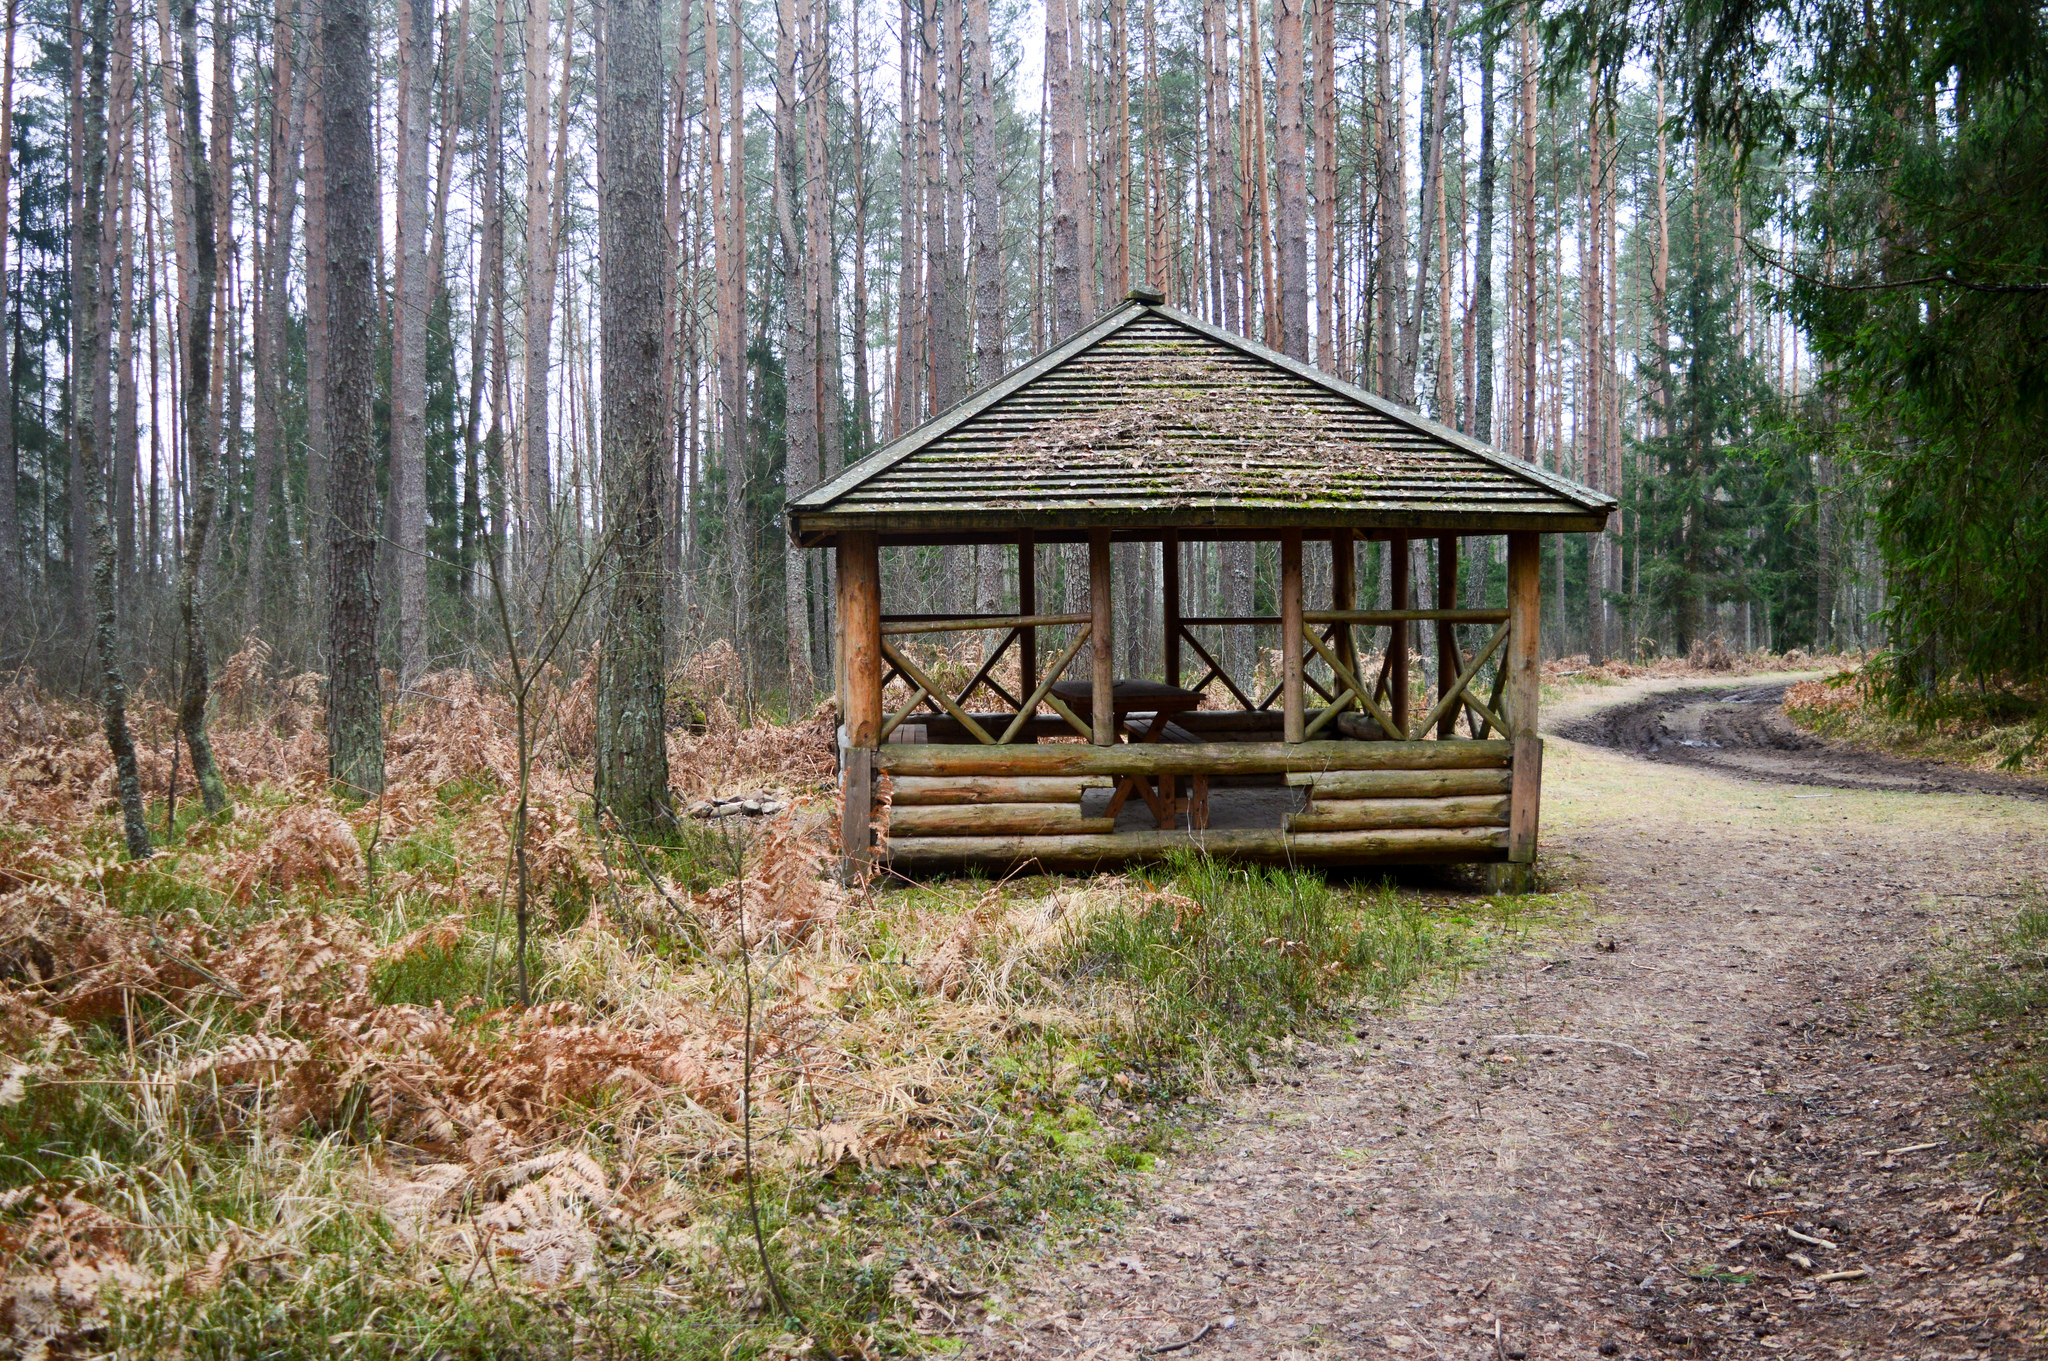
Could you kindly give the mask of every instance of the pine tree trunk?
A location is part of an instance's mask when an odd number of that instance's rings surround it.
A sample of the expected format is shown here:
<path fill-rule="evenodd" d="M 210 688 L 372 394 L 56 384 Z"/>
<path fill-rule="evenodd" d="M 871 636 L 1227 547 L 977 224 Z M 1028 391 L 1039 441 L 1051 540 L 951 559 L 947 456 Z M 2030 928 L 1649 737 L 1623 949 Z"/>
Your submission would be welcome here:
<path fill-rule="evenodd" d="M 1076 141 L 1080 111 L 1073 87 L 1074 73 L 1069 48 L 1073 37 L 1071 0 L 1046 0 L 1047 30 L 1045 60 L 1047 64 L 1051 121 L 1050 150 L 1053 207 L 1052 340 L 1056 343 L 1077 332 L 1082 324 L 1080 229 L 1082 186 Z"/>
<path fill-rule="evenodd" d="M 296 203 L 297 161 L 305 107 L 305 84 L 298 71 L 299 20 L 293 0 L 278 0 L 273 23 L 273 75 L 268 197 L 259 272 L 259 300 L 254 362 L 257 394 L 254 422 L 253 475 L 244 624 L 244 633 L 255 634 L 262 623 L 268 586 L 271 497 L 280 466 L 283 396 L 281 361 L 288 343 L 288 296 L 286 290 Z"/>
<path fill-rule="evenodd" d="M 96 413 L 110 408 L 108 353 L 112 321 L 106 303 L 109 256 L 105 222 L 109 168 L 107 112 L 112 0 L 94 0 L 89 55 L 79 33 L 79 55 L 85 66 L 80 112 L 78 250 L 72 262 L 72 346 L 74 382 L 87 388 L 87 405 Z M 102 421 L 91 415 L 77 424 L 78 442 L 72 450 L 89 516 L 94 557 L 91 575 L 98 698 L 104 734 L 115 762 L 116 786 L 123 812 L 124 839 L 131 859 L 144 859 L 151 854 L 134 745 L 127 726 L 125 681 L 120 664 L 116 592 L 116 550 L 109 512 Z"/>
<path fill-rule="evenodd" d="M 976 386 L 986 386 L 1004 373 L 1005 336 L 1001 208 L 996 143 L 996 118 L 993 82 L 989 0 L 967 0 L 973 163 L 973 266 L 974 270 Z"/>
<path fill-rule="evenodd" d="M 664 108 L 660 0 L 608 0 L 605 13 L 606 77 L 603 85 L 604 167 L 600 179 L 600 261 L 605 517 L 615 563 L 599 655 L 595 799 L 631 836 L 661 829 L 673 823 L 664 732 L 664 652 L 662 486 L 667 447 L 661 362 L 664 326 L 663 231 Z"/>
<path fill-rule="evenodd" d="M 1375 346 L 1379 354 L 1378 393 L 1391 398 L 1397 392 L 1399 300 L 1404 281 L 1402 251 L 1405 234 L 1405 197 L 1396 172 L 1401 116 L 1394 89 L 1394 73 L 1398 67 L 1392 0 L 1377 0 L 1375 72 L 1379 124 L 1375 165 L 1379 213 L 1378 236 L 1378 263 L 1379 269 Z"/>
<path fill-rule="evenodd" d="M 1277 240 L 1281 350 L 1297 360 L 1308 360 L 1307 307 L 1307 215 L 1303 113 L 1304 61 L 1303 0 L 1274 0 L 1274 28 L 1277 56 L 1277 167 L 1278 173 Z"/>
<path fill-rule="evenodd" d="M 1489 444 L 1493 441 L 1495 401 L 1493 250 L 1497 172 L 1494 133 L 1494 46 L 1490 33 L 1481 40 L 1480 140 L 1474 290 L 1475 327 L 1474 340 L 1476 375 L 1472 429 L 1477 440 Z"/>
<path fill-rule="evenodd" d="M 1314 83 L 1316 193 L 1316 251 L 1315 292 L 1318 340 L 1315 363 L 1326 372 L 1337 373 L 1338 361 L 1334 286 L 1337 229 L 1336 222 L 1338 158 L 1336 125 L 1337 81 L 1335 29 L 1335 0 L 1318 0 L 1315 17 L 1315 52 Z"/>
<path fill-rule="evenodd" d="M 318 36 L 321 20 L 316 6 L 308 9 L 309 26 L 305 154 L 306 207 L 305 211 L 306 441 L 306 596 L 311 606 L 311 633 L 323 653 L 328 633 L 328 566 L 331 452 L 327 401 L 329 386 L 329 289 L 324 120 L 321 89 L 323 84 L 322 49 Z"/>
<path fill-rule="evenodd" d="M 18 448 L 14 434 L 13 373 L 14 338 L 9 330 L 14 308 L 0 306 L 0 636 L 9 636 L 24 598 L 21 564 L 22 538 L 18 498 Z M 19 0 L 7 0 L 4 50 L 0 50 L 0 148 L 11 149 L 0 157 L 0 280 L 7 278 L 7 248 L 10 241 L 13 87 Z"/>
<path fill-rule="evenodd" d="M 1240 191 L 1237 175 L 1237 149 L 1233 135 L 1234 121 L 1230 115 L 1230 70 L 1228 18 L 1224 0 L 1205 0 L 1204 13 L 1210 36 L 1207 105 L 1207 128 L 1210 146 L 1210 215 L 1213 225 L 1219 300 L 1217 319 L 1226 330 L 1242 333 L 1240 246 L 1238 235 Z"/>
<path fill-rule="evenodd" d="M 525 260 L 522 327 L 523 372 L 519 491 L 520 519 L 529 571 L 539 564 L 550 519 L 549 379 L 556 250 L 551 229 L 548 106 L 549 0 L 530 0 L 526 19 L 524 85 L 526 125 Z M 564 26 L 564 52 L 571 46 L 572 28 Z"/>
<path fill-rule="evenodd" d="M 1531 465 L 1537 463 L 1536 414 L 1536 382 L 1539 318 L 1537 305 L 1536 164 L 1536 76 L 1534 44 L 1529 17 L 1524 12 L 1519 29 L 1523 177 L 1521 207 L 1523 241 L 1522 256 L 1522 383 L 1518 398 L 1522 420 L 1521 455 Z"/>
<path fill-rule="evenodd" d="M 1603 349 L 1601 338 L 1604 318 L 1605 288 L 1603 283 L 1605 151 L 1599 103 L 1599 72 L 1596 67 L 1590 78 L 1586 129 L 1589 158 L 1582 280 L 1581 348 L 1584 382 L 1579 423 L 1582 432 L 1581 475 L 1587 485 L 1605 490 Z M 1606 661 L 1605 603 L 1607 555 L 1604 531 L 1587 537 L 1586 607 L 1587 653 L 1593 665 Z"/>
<path fill-rule="evenodd" d="M 784 294 L 784 337 L 786 413 L 785 500 L 792 500 L 819 480 L 818 417 L 817 327 L 806 257 L 808 215 L 819 186 L 804 182 L 807 159 L 802 135 L 796 126 L 798 50 L 810 26 L 810 0 L 778 0 L 774 187 Z M 785 622 L 785 678 L 791 714 L 808 711 L 812 688 L 807 556 L 804 550 L 783 534 Z M 805 231 L 799 232 L 797 199 L 801 185 Z M 805 117 L 816 116 L 816 106 L 808 106 Z M 805 77 L 808 84 L 810 62 L 805 60 Z"/>
<path fill-rule="evenodd" d="M 185 331 L 186 353 L 183 400 L 183 423 L 194 492 L 188 529 L 184 539 L 178 594 L 184 652 L 179 721 L 191 755 L 193 772 L 209 816 L 223 811 L 228 803 L 227 789 L 214 760 L 206 730 L 206 707 L 210 684 L 205 633 L 200 613 L 200 580 L 219 491 L 218 459 L 209 421 L 212 310 L 217 269 L 213 184 L 200 125 L 200 97 L 197 79 L 197 0 L 185 0 L 179 13 L 180 64 L 189 201 L 191 205 L 195 268 Z"/>
<path fill-rule="evenodd" d="M 328 529 L 328 723 L 331 777 L 339 792 L 359 797 L 380 794 L 384 782 L 377 634 L 375 454 L 376 431 L 372 411 L 376 364 L 376 240 L 377 168 L 372 139 L 371 17 L 368 0 L 322 0 L 319 21 L 321 56 L 321 125 L 326 197 L 334 208 L 327 223 L 328 294 L 327 439 L 331 458 Z M 188 106 L 196 126 L 195 99 Z"/>

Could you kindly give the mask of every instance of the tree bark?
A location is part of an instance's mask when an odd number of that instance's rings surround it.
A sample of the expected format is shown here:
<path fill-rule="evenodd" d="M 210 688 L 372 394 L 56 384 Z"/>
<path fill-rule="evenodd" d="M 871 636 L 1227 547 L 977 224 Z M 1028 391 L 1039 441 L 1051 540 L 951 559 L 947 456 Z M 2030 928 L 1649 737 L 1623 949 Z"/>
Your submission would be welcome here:
<path fill-rule="evenodd" d="M 184 652 L 179 718 L 207 813 L 214 816 L 225 809 L 229 800 L 206 734 L 206 707 L 210 684 L 206 639 L 199 609 L 200 580 L 219 491 L 218 457 L 209 422 L 212 311 L 217 271 L 214 187 L 200 124 L 200 96 L 197 78 L 197 0 L 183 0 L 179 20 L 181 95 L 195 267 L 185 330 L 186 352 L 183 399 L 183 422 L 194 491 L 189 524 L 183 546 L 178 595 Z"/>
<path fill-rule="evenodd" d="M 972 113 L 975 331 L 976 385 L 985 386 L 1003 375 L 1006 337 L 1002 300 L 1002 231 L 991 40 L 989 0 L 968 0 L 967 15 Z"/>
<path fill-rule="evenodd" d="M 257 396 L 254 418 L 253 472 L 244 609 L 244 633 L 255 634 L 262 623 L 269 578 L 268 567 L 272 489 L 278 475 L 284 386 L 280 364 L 288 343 L 288 299 L 286 291 L 296 199 L 297 158 L 305 101 L 304 83 L 297 74 L 298 15 L 292 0 L 278 0 L 273 21 L 273 67 L 267 198 L 259 272 L 254 364 Z"/>
<path fill-rule="evenodd" d="M 22 538 L 18 500 L 18 450 L 14 433 L 13 381 L 12 365 L 13 341 L 8 328 L 14 309 L 0 305 L 0 379 L 0 637 L 9 635 L 23 598 L 21 565 Z M 3 52 L 0 56 L 0 152 L 0 214 L 0 281 L 7 277 L 6 264 L 9 239 L 14 59 L 19 0 L 8 0 Z"/>
<path fill-rule="evenodd" d="M 1220 298 L 1216 316 L 1226 330 L 1243 333 L 1242 286 L 1238 232 L 1241 195 L 1237 174 L 1238 151 L 1233 134 L 1235 121 L 1230 114 L 1229 22 L 1224 0 L 1205 0 L 1205 19 L 1210 33 L 1207 111 L 1207 127 L 1211 165 L 1209 195 Z"/>
<path fill-rule="evenodd" d="M 1338 360 L 1334 286 L 1337 229 L 1336 220 L 1338 157 L 1336 125 L 1337 85 L 1335 25 L 1336 0 L 1318 0 L 1315 18 L 1314 104 L 1316 188 L 1316 248 L 1315 295 L 1318 339 L 1316 364 L 1326 372 L 1337 373 Z"/>
<path fill-rule="evenodd" d="M 1482 37 L 1481 51 L 1480 138 L 1474 291 L 1476 370 L 1473 433 L 1483 443 L 1492 443 L 1494 419 L 1494 337 L 1493 244 L 1495 213 L 1496 161 L 1494 138 L 1494 47 L 1490 31 Z"/>
<path fill-rule="evenodd" d="M 77 424 L 78 442 L 73 451 L 90 520 L 94 551 L 92 574 L 93 636 L 97 666 L 97 693 L 104 733 L 114 760 L 127 849 L 132 859 L 144 859 L 151 854 L 134 745 L 127 726 L 125 681 L 120 664 L 116 588 L 116 548 L 110 519 L 105 472 L 104 426 L 96 414 L 109 406 L 108 342 L 111 328 L 107 302 L 104 216 L 109 169 L 107 122 L 111 0 L 94 0 L 89 53 L 80 51 L 86 68 L 82 99 L 78 249 L 72 269 L 72 341 L 74 382 L 88 389 L 87 403 L 95 413 Z"/>
<path fill-rule="evenodd" d="M 817 482 L 819 465 L 817 323 L 807 255 L 810 202 L 819 187 L 804 182 L 808 161 L 803 134 L 798 130 L 797 89 L 799 49 L 809 28 L 811 0 L 778 0 L 774 179 L 776 216 L 784 290 L 785 426 L 784 495 L 788 502 Z M 807 553 L 784 534 L 785 676 L 791 714 L 809 709 L 812 687 Z M 803 231 L 799 231 L 799 194 L 803 200 Z M 816 106 L 804 109 L 806 119 L 816 116 Z"/>
<path fill-rule="evenodd" d="M 600 286 L 602 290 L 603 450 L 607 532 L 613 544 L 614 572 L 600 651 L 596 706 L 596 802 L 634 836 L 673 824 L 664 731 L 663 558 L 662 485 L 666 456 L 662 364 L 664 320 L 663 239 L 664 97 L 659 0 L 608 0 L 605 16 L 607 57 L 603 104 L 605 166 L 600 177 Z"/>
<path fill-rule="evenodd" d="M 327 223 L 328 297 L 327 438 L 332 460 L 327 545 L 329 591 L 328 630 L 330 777 L 340 793 L 360 797 L 381 794 L 384 781 L 381 702 L 377 648 L 378 600 L 375 567 L 378 525 L 374 475 L 376 431 L 373 416 L 378 316 L 376 261 L 377 166 L 372 143 L 371 17 L 368 0 L 322 0 L 319 23 L 322 75 L 321 135 L 328 201 L 334 206 Z"/>
<path fill-rule="evenodd" d="M 1074 74 L 1069 50 L 1072 39 L 1071 0 L 1046 0 L 1047 29 L 1045 59 L 1047 64 L 1051 120 L 1050 155 L 1054 214 L 1052 279 L 1053 305 L 1052 340 L 1056 343 L 1078 331 L 1082 325 L 1080 230 L 1082 187 L 1076 142 L 1079 110 L 1073 87 Z"/>
<path fill-rule="evenodd" d="M 525 260 L 522 323 L 523 368 L 519 490 L 520 518 L 529 568 L 540 562 L 541 544 L 549 529 L 551 485 L 548 395 L 556 252 L 552 229 L 548 140 L 548 106 L 549 0 L 530 0 L 526 17 L 524 79 L 526 127 Z M 564 52 L 571 46 L 572 30 L 564 25 Z"/>
<path fill-rule="evenodd" d="M 1307 301 L 1307 214 L 1303 112 L 1304 56 L 1303 0 L 1274 0 L 1274 29 L 1277 54 L 1277 167 L 1278 173 L 1277 240 L 1281 350 L 1294 358 L 1308 361 Z"/>
<path fill-rule="evenodd" d="M 1602 281 L 1604 244 L 1602 203 L 1607 152 L 1603 141 L 1599 102 L 1600 77 L 1597 66 L 1590 77 L 1586 132 L 1589 158 L 1582 279 L 1581 355 L 1584 373 L 1581 464 L 1581 477 L 1588 486 L 1600 488 L 1604 479 L 1603 355 L 1600 337 L 1604 318 L 1605 287 Z M 1595 666 L 1605 661 L 1605 601 L 1607 553 L 1604 533 L 1589 535 L 1586 580 L 1588 657 Z"/>

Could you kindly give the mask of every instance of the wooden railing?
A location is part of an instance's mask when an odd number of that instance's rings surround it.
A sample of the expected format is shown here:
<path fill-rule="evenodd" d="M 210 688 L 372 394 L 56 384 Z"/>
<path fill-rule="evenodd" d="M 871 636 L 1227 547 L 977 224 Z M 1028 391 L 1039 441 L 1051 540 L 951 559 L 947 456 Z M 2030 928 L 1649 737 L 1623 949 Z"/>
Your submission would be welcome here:
<path fill-rule="evenodd" d="M 926 616 L 922 615 L 884 616 L 880 626 L 880 653 L 888 666 L 881 683 L 883 690 L 898 677 L 914 688 L 908 704 L 885 719 L 880 732 L 883 742 L 923 704 L 957 721 L 981 744 L 1000 745 L 1012 743 L 1041 704 L 1048 705 L 1082 736 L 1092 736 L 1092 731 L 1050 688 L 1092 635 L 1090 614 L 1045 615 Z M 893 637 L 946 632 L 997 630 L 1005 630 L 999 645 L 990 651 L 972 678 L 950 698 L 940 684 L 888 640 Z M 1075 634 L 1039 681 L 1025 669 L 1024 682 L 1036 686 L 1021 703 L 994 678 L 994 667 L 1009 648 L 1038 627 L 1077 626 Z M 964 707 L 970 695 L 983 686 L 1014 710 L 1014 716 L 1001 735 L 992 734 Z"/>
<path fill-rule="evenodd" d="M 1496 665 L 1490 695 L 1483 701 L 1471 692 L 1473 683 L 1512 638 L 1512 625 L 1506 609 L 1304 610 L 1301 629 L 1308 647 L 1330 668 L 1334 693 L 1304 668 L 1301 682 L 1323 699 L 1323 707 L 1308 722 L 1303 738 L 1313 738 L 1355 705 L 1372 719 L 1388 740 L 1415 740 L 1449 715 L 1465 714 L 1472 738 L 1482 740 L 1495 732 L 1511 739 L 1514 730 L 1502 713 L 1507 668 Z M 1468 658 L 1460 646 L 1458 671 L 1419 722 L 1406 723 L 1382 699 L 1388 698 L 1390 668 L 1396 652 L 1391 647 L 1383 651 L 1379 671 L 1369 687 L 1360 680 L 1359 649 L 1353 629 L 1424 622 L 1446 625 L 1497 625 L 1484 645 Z M 1180 635 L 1207 668 L 1189 688 L 1199 690 L 1219 681 L 1247 711 L 1268 711 L 1284 691 L 1284 677 L 1255 702 L 1193 632 L 1194 627 L 1278 627 L 1284 624 L 1280 616 L 1189 616 L 1178 620 Z"/>

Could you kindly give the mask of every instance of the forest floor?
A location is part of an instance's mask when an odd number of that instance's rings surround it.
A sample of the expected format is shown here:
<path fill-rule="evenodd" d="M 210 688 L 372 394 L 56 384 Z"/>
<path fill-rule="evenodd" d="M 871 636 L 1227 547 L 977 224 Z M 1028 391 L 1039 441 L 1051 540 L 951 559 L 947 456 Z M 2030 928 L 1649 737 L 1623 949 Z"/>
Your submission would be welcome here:
<path fill-rule="evenodd" d="M 2048 852 L 2048 783 L 1912 765 L 1815 741 L 1774 716 L 1784 679 L 1750 676 L 1721 685 L 1650 680 L 1570 688 L 1547 716 L 1545 858 L 1552 885 L 1581 889 L 1590 906 L 1431 1001 L 1391 1013 L 1360 1009 L 1342 1030 L 1299 1040 L 1137 1189 L 1122 1233 L 985 1299 L 961 1333 L 971 1355 L 1106 1358 L 1139 1352 L 1187 1357 L 2012 1357 L 2048 1355 L 2048 1271 L 2030 1201 L 1984 1155 L 1981 1085 L 2027 1043 L 1989 1020 L 1965 1033 L 1929 1002 L 2029 899 Z"/>

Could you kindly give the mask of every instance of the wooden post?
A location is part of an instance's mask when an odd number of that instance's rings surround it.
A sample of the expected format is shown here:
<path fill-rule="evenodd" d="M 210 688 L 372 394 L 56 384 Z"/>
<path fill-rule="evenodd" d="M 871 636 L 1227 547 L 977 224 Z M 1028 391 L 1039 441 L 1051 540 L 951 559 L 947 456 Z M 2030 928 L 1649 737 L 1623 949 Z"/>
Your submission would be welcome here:
<path fill-rule="evenodd" d="M 1116 742 L 1116 724 L 1113 708 L 1113 612 L 1110 532 L 1105 530 L 1090 530 L 1089 553 L 1092 673 L 1092 719 L 1094 744 L 1106 746 Z"/>
<path fill-rule="evenodd" d="M 1036 546 L 1034 533 L 1026 532 L 1019 535 L 1017 548 L 1018 614 L 1026 617 L 1036 615 Z M 1020 700 L 1029 696 L 1036 688 L 1038 655 L 1037 625 L 1023 627 L 1018 641 L 1021 685 Z"/>
<path fill-rule="evenodd" d="M 1540 538 L 1535 532 L 1519 532 L 1508 535 L 1508 596 L 1512 631 L 1507 651 L 1507 682 L 1504 697 L 1507 721 L 1513 725 L 1513 768 L 1510 817 L 1509 860 L 1515 863 L 1532 863 L 1536 858 L 1540 802 L 1542 745 L 1538 733 L 1540 594 Z"/>
<path fill-rule="evenodd" d="M 1388 661 L 1388 683 L 1391 715 L 1396 726 L 1406 733 L 1409 720 L 1409 624 L 1405 621 L 1396 621 L 1389 626 Z M 1388 539 L 1391 609 L 1404 612 L 1413 608 L 1410 580 L 1410 539 L 1406 536 L 1396 536 Z"/>
<path fill-rule="evenodd" d="M 1331 537 L 1332 566 L 1332 609 L 1341 611 L 1354 609 L 1356 593 L 1356 554 L 1353 535 L 1349 532 Z M 1336 650 L 1340 659 L 1355 676 L 1359 670 L 1356 652 L 1355 634 L 1351 625 L 1345 624 L 1338 627 Z"/>
<path fill-rule="evenodd" d="M 1163 601 L 1163 659 L 1165 684 L 1178 687 L 1182 682 L 1181 614 L 1181 553 L 1180 536 L 1176 530 L 1164 534 L 1161 544 L 1161 577 Z"/>
<path fill-rule="evenodd" d="M 1444 535 L 1437 538 L 1437 570 L 1435 606 L 1438 610 L 1457 609 L 1459 540 L 1455 535 Z M 1438 653 L 1438 679 L 1437 700 L 1441 700 L 1454 684 L 1462 661 L 1454 622 L 1438 620 L 1435 628 Z M 1437 735 L 1439 739 L 1454 739 L 1461 705 L 1454 705 L 1443 714 L 1439 721 Z"/>
<path fill-rule="evenodd" d="M 843 689 L 841 771 L 843 804 L 841 834 L 841 876 L 850 884 L 864 877 L 870 867 L 875 747 L 879 744 L 882 716 L 879 555 L 876 536 L 871 531 L 842 534 L 836 547 L 839 661 Z"/>
<path fill-rule="evenodd" d="M 1281 581 L 1280 588 L 1282 646 L 1283 741 L 1298 744 L 1304 740 L 1305 718 L 1303 709 L 1302 566 L 1302 531 L 1290 529 L 1282 531 L 1280 542 Z"/>

